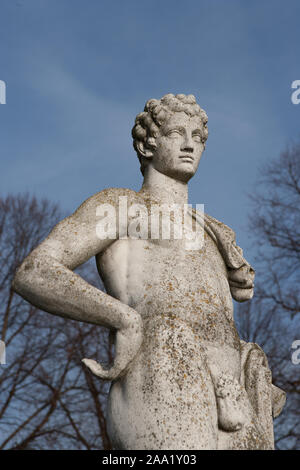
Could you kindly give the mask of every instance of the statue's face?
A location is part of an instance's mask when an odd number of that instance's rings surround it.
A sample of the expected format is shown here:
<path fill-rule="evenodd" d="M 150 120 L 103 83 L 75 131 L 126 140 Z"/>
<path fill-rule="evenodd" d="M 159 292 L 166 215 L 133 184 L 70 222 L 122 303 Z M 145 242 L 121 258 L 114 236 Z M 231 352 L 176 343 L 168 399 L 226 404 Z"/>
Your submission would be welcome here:
<path fill-rule="evenodd" d="M 182 181 L 186 182 L 196 173 L 204 147 L 201 138 L 201 134 L 202 122 L 198 116 L 189 117 L 185 112 L 175 112 L 170 118 L 165 121 L 159 129 L 158 134 L 155 140 L 157 148 L 153 150 L 152 165 L 156 170 L 166 175 Z"/>

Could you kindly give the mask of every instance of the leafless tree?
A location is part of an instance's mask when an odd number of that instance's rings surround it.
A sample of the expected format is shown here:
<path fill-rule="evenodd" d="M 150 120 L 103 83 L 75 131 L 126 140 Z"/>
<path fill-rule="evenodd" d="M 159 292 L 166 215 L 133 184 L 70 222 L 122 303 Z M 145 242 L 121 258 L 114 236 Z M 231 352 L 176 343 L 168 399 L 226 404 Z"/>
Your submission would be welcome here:
<path fill-rule="evenodd" d="M 276 446 L 280 449 L 300 449 L 300 365 L 294 365 L 291 360 L 291 346 L 294 340 L 300 340 L 300 293 L 299 289 L 300 273 L 300 143 L 293 145 L 261 169 L 261 175 L 254 194 L 250 196 L 253 206 L 249 224 L 249 228 L 257 254 L 255 266 L 256 270 L 256 294 L 251 303 L 238 307 L 236 317 L 242 339 L 255 342 L 262 346 L 266 352 L 273 375 L 273 382 L 287 392 L 287 403 L 283 412 L 275 422 L 275 434 Z"/>
<path fill-rule="evenodd" d="M 108 385 L 94 377 L 83 365 L 81 361 L 82 357 L 93 357 L 108 363 L 112 362 L 112 344 L 106 331 L 96 326 L 70 321 L 42 312 L 25 301 L 11 290 L 11 283 L 16 269 L 24 258 L 47 234 L 53 226 L 61 217 L 58 207 L 46 200 L 39 201 L 35 198 L 28 195 L 11 196 L 0 200 L 0 297 L 1 301 L 0 322 L 0 335 L 6 346 L 6 365 L 0 365 L 0 449 L 110 449 L 111 445 L 106 431 L 105 410 Z M 79 273 L 101 289 L 94 267 L 90 264 L 80 268 Z"/>

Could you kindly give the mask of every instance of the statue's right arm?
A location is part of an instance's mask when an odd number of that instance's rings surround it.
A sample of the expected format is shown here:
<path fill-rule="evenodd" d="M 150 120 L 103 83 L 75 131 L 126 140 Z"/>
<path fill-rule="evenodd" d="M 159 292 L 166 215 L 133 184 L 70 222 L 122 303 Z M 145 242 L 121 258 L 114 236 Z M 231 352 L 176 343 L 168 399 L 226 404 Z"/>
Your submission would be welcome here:
<path fill-rule="evenodd" d="M 135 351 L 124 351 L 130 347 L 127 340 L 131 341 L 135 330 L 139 339 L 141 335 L 141 319 L 138 313 L 127 305 L 94 287 L 72 271 L 77 267 L 104 250 L 116 240 L 112 239 L 100 239 L 96 232 L 96 224 L 100 221 L 96 214 L 96 210 L 99 205 L 108 203 L 114 205 L 118 198 L 115 190 L 104 190 L 83 203 L 74 214 L 61 221 L 51 232 L 45 240 L 27 256 L 17 271 L 13 283 L 14 290 L 28 301 L 43 310 L 63 317 L 116 329 L 120 332 L 116 346 L 116 360 L 118 353 L 117 348 L 122 349 L 122 354 L 132 356 Z M 116 230 L 116 239 L 119 234 Z M 100 370 L 98 375 L 103 376 Z M 132 349 L 137 349 L 137 345 Z"/>

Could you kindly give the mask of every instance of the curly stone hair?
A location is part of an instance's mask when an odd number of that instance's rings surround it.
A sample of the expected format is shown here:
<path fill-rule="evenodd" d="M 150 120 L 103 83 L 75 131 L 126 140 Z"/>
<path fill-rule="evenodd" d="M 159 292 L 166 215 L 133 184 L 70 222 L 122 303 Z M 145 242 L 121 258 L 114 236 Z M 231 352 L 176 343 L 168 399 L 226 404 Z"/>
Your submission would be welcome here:
<path fill-rule="evenodd" d="M 133 129 L 132 128 L 133 145 L 141 164 L 140 170 L 144 176 L 145 162 L 143 157 L 140 153 L 137 144 L 139 142 L 143 142 L 146 146 L 150 148 L 155 146 L 155 139 L 158 129 L 169 116 L 176 112 L 184 112 L 190 116 L 199 116 L 202 123 L 202 141 L 205 146 L 208 135 L 207 123 L 208 119 L 205 112 L 197 103 L 194 95 L 177 94 L 176 96 L 172 94 L 166 94 L 159 100 L 155 99 L 151 99 L 147 101 L 143 112 L 137 115 Z"/>

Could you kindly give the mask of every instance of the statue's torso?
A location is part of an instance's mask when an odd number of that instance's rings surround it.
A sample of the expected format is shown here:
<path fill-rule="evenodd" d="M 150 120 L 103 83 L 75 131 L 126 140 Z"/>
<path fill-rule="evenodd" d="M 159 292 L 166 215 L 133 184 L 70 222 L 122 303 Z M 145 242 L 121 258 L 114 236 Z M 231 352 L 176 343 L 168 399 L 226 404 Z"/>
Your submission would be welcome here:
<path fill-rule="evenodd" d="M 202 341 L 216 342 L 220 345 L 227 345 L 233 348 L 239 348 L 239 341 L 233 321 L 233 306 L 227 276 L 226 266 L 213 240 L 205 232 L 204 237 L 204 247 L 200 250 L 186 250 L 182 240 L 119 240 L 115 242 L 102 254 L 97 257 L 97 264 L 106 289 L 109 294 L 129 305 L 140 313 L 144 321 L 156 321 L 165 318 L 175 318 L 183 322 L 192 329 Z"/>
<path fill-rule="evenodd" d="M 97 263 L 107 292 L 137 310 L 143 318 L 144 328 L 144 341 L 141 349 L 131 366 L 126 376 L 112 385 L 109 404 L 109 420 L 118 447 L 130 449 L 137 448 L 174 448 L 179 445 L 192 449 L 205 447 L 207 442 L 217 442 L 217 415 L 213 382 L 211 377 L 225 371 L 239 378 L 239 339 L 233 320 L 233 306 L 227 278 L 226 266 L 213 240 L 205 232 L 204 245 L 201 250 L 186 251 L 183 240 L 117 240 L 103 253 L 97 257 Z M 183 443 L 183 433 L 188 443 Z"/>

